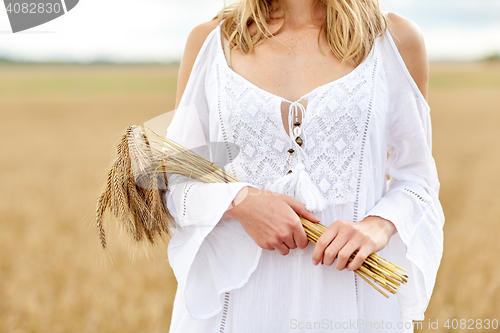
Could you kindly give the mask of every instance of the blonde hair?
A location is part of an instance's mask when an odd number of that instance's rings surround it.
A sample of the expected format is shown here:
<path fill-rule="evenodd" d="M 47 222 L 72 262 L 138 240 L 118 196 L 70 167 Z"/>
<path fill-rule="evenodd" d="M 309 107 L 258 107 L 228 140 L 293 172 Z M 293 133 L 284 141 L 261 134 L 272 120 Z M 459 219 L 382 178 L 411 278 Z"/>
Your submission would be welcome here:
<path fill-rule="evenodd" d="M 368 56 L 377 36 L 384 34 L 387 28 L 386 19 L 379 5 L 378 0 L 316 0 L 316 5 L 326 5 L 326 17 L 320 31 L 324 32 L 329 47 L 333 54 L 344 63 L 359 64 Z M 235 47 L 246 54 L 252 53 L 253 49 L 262 41 L 281 32 L 287 21 L 285 0 L 241 0 L 236 3 L 227 6 L 217 14 L 217 18 L 221 23 L 221 30 L 225 38 L 229 40 L 231 47 Z M 268 23 L 275 19 L 284 19 L 283 23 L 276 33 L 269 32 Z M 256 32 L 251 34 L 248 27 L 253 23 L 257 26 Z M 279 17 L 272 16 L 279 10 L 283 11 L 283 16 Z"/>

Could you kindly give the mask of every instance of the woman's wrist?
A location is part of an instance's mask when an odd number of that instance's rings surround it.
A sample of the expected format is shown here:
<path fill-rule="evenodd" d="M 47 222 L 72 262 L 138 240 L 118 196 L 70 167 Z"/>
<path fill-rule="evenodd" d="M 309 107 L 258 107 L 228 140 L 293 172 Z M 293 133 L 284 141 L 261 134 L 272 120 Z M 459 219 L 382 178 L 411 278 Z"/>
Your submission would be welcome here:
<path fill-rule="evenodd" d="M 365 217 L 362 222 L 376 223 L 384 233 L 388 236 L 388 238 L 392 237 L 393 235 L 397 233 L 397 229 L 394 224 L 390 221 L 379 216 L 371 215 L 366 217 Z"/>
<path fill-rule="evenodd" d="M 249 189 L 252 187 L 246 186 L 241 189 L 240 190 L 234 198 L 226 210 L 223 216 L 222 215 L 222 220 L 224 220 L 234 218 L 233 214 L 234 212 L 235 207 L 239 205 L 245 198 L 249 193 Z"/>

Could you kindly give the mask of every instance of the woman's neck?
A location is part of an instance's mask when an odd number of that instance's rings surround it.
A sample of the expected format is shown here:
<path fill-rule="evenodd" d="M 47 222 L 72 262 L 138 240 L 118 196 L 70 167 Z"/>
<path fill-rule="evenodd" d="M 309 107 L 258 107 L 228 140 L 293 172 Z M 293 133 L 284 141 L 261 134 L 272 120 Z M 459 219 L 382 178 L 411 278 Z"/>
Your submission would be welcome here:
<path fill-rule="evenodd" d="M 292 28 L 300 28 L 306 26 L 316 26 L 321 23 L 323 17 L 324 6 L 318 4 L 317 0 L 284 0 L 286 6 L 285 10 L 288 17 L 287 25 Z"/>

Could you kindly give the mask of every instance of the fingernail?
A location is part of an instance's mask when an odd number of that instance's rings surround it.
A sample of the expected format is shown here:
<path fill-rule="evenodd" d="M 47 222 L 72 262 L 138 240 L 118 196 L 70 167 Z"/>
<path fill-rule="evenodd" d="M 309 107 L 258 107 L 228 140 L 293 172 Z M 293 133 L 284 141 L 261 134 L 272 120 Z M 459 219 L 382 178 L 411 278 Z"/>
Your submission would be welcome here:
<path fill-rule="evenodd" d="M 312 261 L 314 266 L 315 264 L 315 267 L 318 263 L 318 261 L 314 259 Z"/>

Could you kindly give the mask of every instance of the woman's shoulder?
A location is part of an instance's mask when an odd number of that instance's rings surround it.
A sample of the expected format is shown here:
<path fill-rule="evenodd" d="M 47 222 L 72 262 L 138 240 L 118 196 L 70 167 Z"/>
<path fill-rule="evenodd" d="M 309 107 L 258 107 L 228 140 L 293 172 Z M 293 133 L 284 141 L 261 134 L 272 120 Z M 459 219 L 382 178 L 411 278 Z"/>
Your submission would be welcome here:
<path fill-rule="evenodd" d="M 407 68 L 422 94 L 427 99 L 429 70 L 428 60 L 423 35 L 419 27 L 412 21 L 398 14 L 392 12 L 387 14 L 388 22 L 388 29 L 400 54 L 404 61 Z"/>
<path fill-rule="evenodd" d="M 192 53 L 195 53 L 195 58 L 209 34 L 217 27 L 219 23 L 217 19 L 213 19 L 213 20 L 206 22 L 200 24 L 193 28 L 188 37 L 186 45 L 186 52 L 189 51 Z"/>
<path fill-rule="evenodd" d="M 176 103 L 176 108 L 179 103 L 186 86 L 194 64 L 197 57 L 205 41 L 210 34 L 219 24 L 217 19 L 213 19 L 213 20 L 200 24 L 193 28 L 188 37 L 179 70 Z"/>

